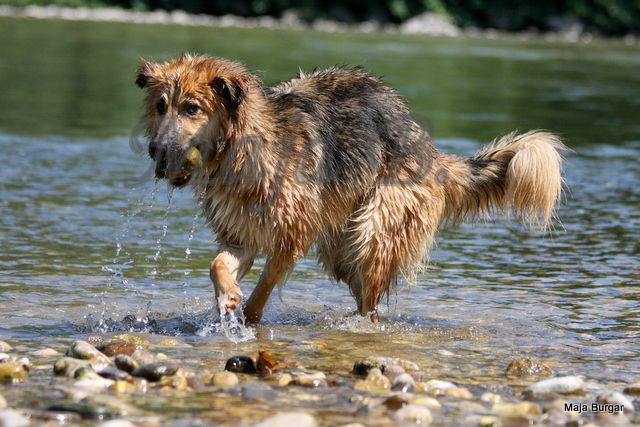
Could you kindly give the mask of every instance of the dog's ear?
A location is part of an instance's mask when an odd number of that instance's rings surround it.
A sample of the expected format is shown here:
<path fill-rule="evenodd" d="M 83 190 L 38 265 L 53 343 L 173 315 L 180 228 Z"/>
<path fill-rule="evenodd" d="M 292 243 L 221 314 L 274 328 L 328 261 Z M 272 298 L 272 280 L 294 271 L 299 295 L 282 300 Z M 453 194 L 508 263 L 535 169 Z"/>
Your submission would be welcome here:
<path fill-rule="evenodd" d="M 231 115 L 235 114 L 245 98 L 247 89 L 247 84 L 240 79 L 234 78 L 216 77 L 210 84 L 212 89 L 216 95 L 220 97 Z"/>
<path fill-rule="evenodd" d="M 138 87 L 143 88 L 147 87 L 155 76 L 158 71 L 159 65 L 156 63 L 144 60 L 139 66 L 137 72 L 136 79 L 136 83 Z"/>

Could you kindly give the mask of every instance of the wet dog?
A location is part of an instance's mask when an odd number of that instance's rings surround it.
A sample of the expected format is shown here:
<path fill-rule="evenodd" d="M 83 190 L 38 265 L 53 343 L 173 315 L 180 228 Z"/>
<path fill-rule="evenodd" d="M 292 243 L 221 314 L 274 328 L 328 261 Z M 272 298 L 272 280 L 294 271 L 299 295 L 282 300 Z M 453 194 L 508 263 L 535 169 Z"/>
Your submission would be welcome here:
<path fill-rule="evenodd" d="M 147 89 L 146 108 L 142 120 L 149 142 L 149 153 L 156 163 L 156 174 L 178 188 L 190 182 L 202 203 L 206 219 L 218 238 L 220 249 L 209 269 L 220 309 L 233 310 L 241 303 L 242 293 L 238 281 L 249 271 L 256 256 L 266 255 L 266 263 L 258 283 L 243 307 L 247 321 L 258 322 L 274 286 L 284 282 L 297 261 L 315 245 L 319 259 L 329 275 L 348 285 L 361 314 L 377 319 L 377 305 L 396 285 L 399 274 L 411 282 L 442 224 L 497 212 L 512 211 L 527 223 L 546 226 L 552 218 L 562 187 L 560 150 L 565 148 L 557 136 L 541 131 L 507 135 L 482 148 L 472 159 L 439 153 L 396 92 L 360 68 L 330 68 L 303 74 L 273 87 L 264 87 L 258 78 L 239 63 L 212 57 L 187 55 L 162 64 L 144 61 L 138 69 L 136 84 Z M 195 167 L 185 160 L 187 152 L 193 153 L 194 146 L 201 157 Z"/>

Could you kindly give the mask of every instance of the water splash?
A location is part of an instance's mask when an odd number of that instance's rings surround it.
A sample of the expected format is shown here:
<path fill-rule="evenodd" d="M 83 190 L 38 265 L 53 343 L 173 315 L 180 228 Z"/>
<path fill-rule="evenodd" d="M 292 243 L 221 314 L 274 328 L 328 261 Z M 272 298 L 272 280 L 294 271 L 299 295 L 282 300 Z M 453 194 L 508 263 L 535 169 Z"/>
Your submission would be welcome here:
<path fill-rule="evenodd" d="M 161 257 L 162 252 L 164 248 L 163 245 L 164 240 L 166 237 L 168 229 L 168 216 L 171 211 L 174 191 L 174 187 L 169 187 L 167 194 L 167 205 L 164 213 L 162 217 L 162 223 L 160 236 L 156 240 L 155 246 L 156 250 L 152 258 L 153 262 L 153 266 L 151 272 L 150 270 L 149 274 L 153 279 L 158 273 L 158 263 Z M 155 287 L 155 282 L 150 285 Z"/>
<path fill-rule="evenodd" d="M 240 305 L 235 311 L 227 311 L 224 305 L 218 305 L 220 316 L 220 322 L 221 330 L 227 339 L 237 344 L 237 343 L 255 340 L 255 332 L 254 328 L 246 327 L 244 314 Z"/>
<path fill-rule="evenodd" d="M 187 265 L 187 267 L 184 272 L 184 279 L 182 283 L 183 290 L 183 294 L 187 293 L 186 289 L 188 284 L 187 282 L 191 272 L 188 265 L 190 258 L 192 252 L 191 247 L 191 243 L 195 234 L 195 230 L 200 214 L 203 202 L 201 200 L 198 204 L 198 208 L 194 214 L 190 230 L 188 236 L 187 246 L 185 249 L 185 262 Z"/>

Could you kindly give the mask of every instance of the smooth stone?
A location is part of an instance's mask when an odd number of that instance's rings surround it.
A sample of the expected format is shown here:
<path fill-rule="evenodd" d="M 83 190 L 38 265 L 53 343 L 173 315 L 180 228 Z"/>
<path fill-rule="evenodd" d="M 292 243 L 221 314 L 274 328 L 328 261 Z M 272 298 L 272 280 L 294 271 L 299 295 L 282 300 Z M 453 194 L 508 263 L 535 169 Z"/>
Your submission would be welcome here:
<path fill-rule="evenodd" d="M 424 426 L 431 424 L 432 420 L 432 416 L 430 410 L 426 407 L 420 405 L 414 404 L 408 404 L 399 409 L 393 413 L 392 417 L 399 422 L 405 422 L 417 424 Z"/>
<path fill-rule="evenodd" d="M 100 420 L 113 417 L 113 412 L 106 407 L 93 404 L 85 400 L 77 402 L 73 401 L 63 401 L 57 402 L 49 406 L 46 410 L 53 411 L 58 411 L 73 412 L 78 414 L 85 419 Z"/>
<path fill-rule="evenodd" d="M 318 388 L 319 387 L 328 387 L 325 374 L 322 372 L 317 372 L 312 374 L 302 374 L 294 376 L 293 381 L 294 384 L 306 387 Z"/>
<path fill-rule="evenodd" d="M 391 389 L 395 391 L 408 392 L 416 392 L 416 384 L 412 376 L 406 373 L 404 373 L 395 377 L 395 379 L 393 380 Z"/>
<path fill-rule="evenodd" d="M 78 340 L 73 343 L 68 350 L 65 355 L 72 358 L 89 361 L 94 370 L 99 371 L 110 365 L 110 359 L 96 348 L 87 342 L 86 341 Z"/>
<path fill-rule="evenodd" d="M 393 383 L 396 377 L 397 377 L 402 374 L 404 374 L 407 372 L 400 366 L 393 365 L 391 366 L 386 366 L 384 371 L 383 374 Z"/>
<path fill-rule="evenodd" d="M 30 419 L 25 416 L 20 412 L 12 409 L 0 409 L 0 427 L 25 427 L 31 425 Z"/>
<path fill-rule="evenodd" d="M 74 387 L 77 389 L 80 389 L 94 393 L 99 393 L 110 387 L 114 382 L 113 380 L 107 379 L 94 374 L 96 376 L 88 375 L 74 383 Z"/>
<path fill-rule="evenodd" d="M 382 357 L 374 357 L 372 356 L 355 362 L 353 369 L 353 373 L 357 375 L 367 375 L 370 370 L 377 367 L 380 371 L 384 372 L 387 367 L 392 366 L 398 366 L 402 368 L 407 372 L 418 371 L 419 369 L 418 365 L 413 362 L 398 358 Z"/>
<path fill-rule="evenodd" d="M 391 383 L 388 378 L 384 376 L 378 368 L 373 368 L 368 371 L 367 379 L 356 382 L 354 388 L 359 391 L 382 392 L 387 391 L 391 389 Z"/>
<path fill-rule="evenodd" d="M 184 371 L 179 368 L 174 375 L 165 376 L 160 379 L 157 384 L 161 387 L 169 388 L 175 390 L 180 391 L 184 391 L 189 388 L 189 384 Z"/>
<path fill-rule="evenodd" d="M 624 389 L 624 393 L 631 395 L 640 395 L 640 383 L 637 383 L 626 386 Z"/>
<path fill-rule="evenodd" d="M 143 348 L 147 348 L 149 346 L 149 342 L 142 338 L 138 336 L 129 334 L 118 334 L 120 335 L 115 335 L 110 338 L 110 341 L 115 341 L 120 340 L 125 341 L 129 343 L 135 344 Z"/>
<path fill-rule="evenodd" d="M 115 357 L 115 364 L 117 368 L 128 373 L 132 372 L 140 366 L 132 357 L 122 354 Z"/>
<path fill-rule="evenodd" d="M 460 399 L 470 399 L 474 396 L 472 394 L 467 388 L 463 387 L 455 387 L 457 388 L 443 390 L 443 394 L 446 396 L 452 397 Z"/>
<path fill-rule="evenodd" d="M 536 383 L 528 387 L 525 393 L 528 397 L 535 399 L 545 399 L 553 396 L 557 394 L 575 394 L 584 392 L 585 384 L 583 378 L 576 376 L 566 376 L 564 377 L 551 378 Z"/>
<path fill-rule="evenodd" d="M 411 400 L 411 404 L 412 403 L 424 406 L 433 411 L 434 410 L 438 410 L 442 408 L 442 406 L 438 400 L 434 398 L 427 396 L 417 396 Z"/>
<path fill-rule="evenodd" d="M 235 373 L 228 371 L 222 371 L 220 372 L 216 372 L 213 377 L 212 381 L 214 386 L 219 387 L 225 389 L 234 387 L 238 385 L 239 381 L 238 377 Z"/>
<path fill-rule="evenodd" d="M 182 345 L 185 345 L 175 338 L 163 338 L 158 344 L 158 346 L 171 347 L 184 346 Z"/>
<path fill-rule="evenodd" d="M 10 344 L 4 341 L 0 341 L 0 352 L 7 353 L 5 352 L 10 352 L 13 348 Z"/>
<path fill-rule="evenodd" d="M 254 425 L 254 427 L 293 427 L 291 426 L 300 427 L 316 427 L 317 423 L 314 417 L 308 413 L 300 412 L 290 412 L 288 413 L 282 413 L 274 415 Z"/>
<path fill-rule="evenodd" d="M 19 382 L 25 380 L 27 376 L 28 372 L 28 366 L 18 362 L 14 361 L 0 363 L 0 384 L 10 384 Z"/>
<path fill-rule="evenodd" d="M 512 419 L 531 420 L 539 417 L 542 413 L 542 409 L 536 403 L 528 402 L 524 402 L 517 404 L 507 404 L 499 403 L 494 405 L 493 409 L 501 418 Z"/>
<path fill-rule="evenodd" d="M 62 359 L 58 359 L 53 366 L 53 373 L 57 375 L 63 375 L 70 378 L 75 378 L 76 372 L 77 371 L 82 368 L 91 368 L 91 363 L 86 360 L 75 359 L 71 357 L 63 357 Z"/>
<path fill-rule="evenodd" d="M 155 362 L 149 364 L 143 365 L 133 371 L 131 375 L 135 377 L 143 377 L 149 381 L 154 382 L 158 381 L 164 377 L 174 375 L 177 371 L 179 367 L 175 364 L 170 362 Z"/>
<path fill-rule="evenodd" d="M 122 340 L 116 340 L 114 341 L 110 341 L 99 347 L 99 350 L 103 352 L 107 356 L 111 357 L 116 356 L 122 354 L 130 356 L 140 347 L 133 343 Z"/>
<path fill-rule="evenodd" d="M 5 399 L 1 394 L 0 396 L 0 409 L 6 408 L 8 405 Z"/>
<path fill-rule="evenodd" d="M 131 358 L 137 362 L 139 366 L 150 364 L 156 362 L 156 358 L 150 353 L 147 351 L 143 349 L 138 349 L 132 353 Z"/>
<path fill-rule="evenodd" d="M 132 377 L 128 372 L 121 370 L 116 367 L 112 366 L 108 366 L 108 367 L 104 369 L 98 373 L 101 377 L 113 380 L 127 380 Z"/>
<path fill-rule="evenodd" d="M 278 385 L 282 387 L 285 387 L 290 384 L 293 379 L 292 375 L 286 373 L 281 375 L 280 375 L 278 379 Z"/>
<path fill-rule="evenodd" d="M 535 376 L 544 377 L 553 375 L 552 369 L 542 361 L 538 359 L 530 357 L 524 357 L 512 361 L 508 366 L 506 370 L 506 375 L 511 376 Z"/>
<path fill-rule="evenodd" d="M 395 394 L 385 399 L 383 405 L 389 410 L 395 411 L 410 403 L 408 396 L 401 394 Z"/>
<path fill-rule="evenodd" d="M 233 356 L 227 360 L 224 370 L 237 373 L 253 374 L 257 373 L 253 359 L 247 356 Z"/>
<path fill-rule="evenodd" d="M 430 380 L 424 383 L 418 383 L 418 390 L 424 392 L 434 395 L 438 395 L 443 394 L 445 390 L 454 389 L 458 387 L 451 382 L 439 380 L 433 379 L 435 380 Z"/>
<path fill-rule="evenodd" d="M 60 353 L 54 349 L 50 348 L 46 348 L 37 350 L 31 352 L 31 356 L 32 355 L 36 357 L 55 357 L 60 355 Z"/>
<path fill-rule="evenodd" d="M 632 402 L 628 397 L 621 393 L 616 391 L 611 391 L 598 396 L 596 402 L 613 405 L 618 405 L 624 408 L 622 412 L 627 413 L 633 412 L 635 410 L 634 406 Z"/>
<path fill-rule="evenodd" d="M 264 383 L 255 381 L 243 385 L 241 389 L 241 393 L 242 397 L 246 400 L 259 401 L 273 401 L 277 399 L 277 394 L 271 387 Z"/>
<path fill-rule="evenodd" d="M 501 396 L 490 392 L 485 392 L 480 396 L 481 401 L 495 404 L 496 403 L 500 402 L 502 400 Z"/>

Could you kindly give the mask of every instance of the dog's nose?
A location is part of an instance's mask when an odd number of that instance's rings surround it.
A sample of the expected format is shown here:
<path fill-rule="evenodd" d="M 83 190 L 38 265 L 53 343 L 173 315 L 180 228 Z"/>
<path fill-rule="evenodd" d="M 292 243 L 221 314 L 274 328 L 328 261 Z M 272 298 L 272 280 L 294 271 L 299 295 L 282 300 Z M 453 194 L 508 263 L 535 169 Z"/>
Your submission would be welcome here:
<path fill-rule="evenodd" d="M 155 158 L 157 151 L 157 143 L 154 141 L 150 141 L 148 149 L 149 154 L 151 158 L 155 160 Z"/>

